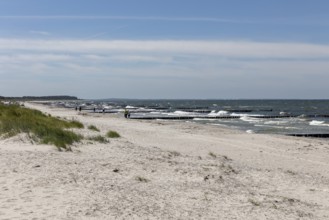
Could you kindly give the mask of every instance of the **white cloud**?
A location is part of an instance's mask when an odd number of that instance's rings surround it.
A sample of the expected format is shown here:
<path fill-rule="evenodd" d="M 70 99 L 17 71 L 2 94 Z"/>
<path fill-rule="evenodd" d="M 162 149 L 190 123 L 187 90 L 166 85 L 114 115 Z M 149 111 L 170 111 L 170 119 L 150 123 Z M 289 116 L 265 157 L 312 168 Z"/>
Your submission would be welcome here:
<path fill-rule="evenodd" d="M 0 55 L 0 63 L 13 63 L 32 62 L 42 62 L 61 61 L 67 61 L 74 58 L 72 56 L 59 54 L 60 55 L 54 54 L 21 54 L 17 53 L 19 54 L 5 55 Z"/>
<path fill-rule="evenodd" d="M 173 61 L 172 57 L 166 56 L 138 56 L 126 55 L 123 55 L 119 56 L 111 56 L 110 59 L 114 61 L 131 62 L 149 62 L 164 63 L 168 63 L 172 61 Z"/>
<path fill-rule="evenodd" d="M 205 41 L 171 40 L 146 40 L 142 41 L 134 40 L 32 40 L 28 39 L 24 40 L 16 39 L 0 39 L 0 50 L 5 51 L 26 51 L 54 53 L 91 53 L 101 55 L 101 54 L 126 53 L 134 53 L 134 56 L 140 56 L 140 53 L 147 53 L 153 56 L 158 54 L 179 55 L 196 55 L 219 56 L 230 58 L 250 58 L 273 59 L 306 59 L 329 58 L 329 45 L 324 45 L 300 43 L 255 42 L 241 41 Z"/>
<path fill-rule="evenodd" d="M 231 41 L 192 41 L 160 40 L 156 41 L 120 40 L 65 40 L 0 39 L 0 80 L 1 84 L 0 95 L 9 92 L 13 94 L 20 88 L 12 85 L 19 85 L 28 79 L 38 86 L 38 82 L 52 85 L 51 91 L 56 91 L 56 82 L 61 91 L 71 91 L 70 83 L 75 86 L 76 95 L 86 94 L 90 97 L 99 97 L 99 94 L 104 94 L 108 97 L 120 97 L 122 93 L 126 97 L 132 94 L 136 97 L 142 97 L 146 94 L 155 97 L 168 97 L 166 92 L 170 90 L 171 97 L 186 97 L 195 98 L 197 93 L 206 98 L 217 98 L 216 93 L 228 98 L 247 97 L 258 97 L 262 96 L 274 98 L 278 92 L 277 85 L 284 85 L 280 91 L 292 94 L 303 93 L 304 89 L 309 85 L 304 93 L 310 97 L 319 97 L 328 94 L 328 88 L 326 84 L 329 79 L 327 72 L 329 68 L 329 45 L 294 43 Z M 40 85 L 40 94 L 49 94 L 49 90 L 44 85 Z M 133 88 L 126 88 L 129 84 Z M 162 91 L 155 91 L 160 87 Z M 5 82 L 11 82 L 8 86 Z M 38 91 L 36 87 L 32 91 Z"/>

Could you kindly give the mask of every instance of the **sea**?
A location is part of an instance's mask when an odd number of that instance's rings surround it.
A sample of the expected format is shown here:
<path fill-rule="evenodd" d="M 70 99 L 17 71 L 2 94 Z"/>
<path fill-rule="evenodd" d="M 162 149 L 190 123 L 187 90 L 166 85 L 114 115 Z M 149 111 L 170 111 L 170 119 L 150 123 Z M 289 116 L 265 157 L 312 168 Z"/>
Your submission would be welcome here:
<path fill-rule="evenodd" d="M 292 134 L 329 134 L 329 100 L 157 100 L 109 99 L 107 100 L 82 100 L 78 102 L 61 102 L 56 104 L 64 107 L 71 108 L 79 106 L 84 111 L 88 111 L 96 114 L 103 113 L 122 114 L 125 109 L 129 110 L 131 119 L 140 120 L 144 119 L 163 120 L 175 120 L 184 123 L 196 123 L 205 124 L 211 126 L 218 126 L 241 130 L 248 133 L 283 134 L 287 135 Z"/>

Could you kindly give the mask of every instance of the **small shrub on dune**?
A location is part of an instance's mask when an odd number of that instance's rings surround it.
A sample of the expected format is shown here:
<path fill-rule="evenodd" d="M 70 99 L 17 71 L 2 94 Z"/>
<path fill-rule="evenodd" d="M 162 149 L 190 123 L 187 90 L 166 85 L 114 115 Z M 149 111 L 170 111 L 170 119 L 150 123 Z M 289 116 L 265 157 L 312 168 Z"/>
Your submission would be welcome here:
<path fill-rule="evenodd" d="M 109 141 L 104 137 L 100 135 L 96 136 L 88 138 L 89 140 L 94 141 L 101 143 L 108 143 Z"/>
<path fill-rule="evenodd" d="M 89 128 L 87 129 L 95 131 L 100 132 L 100 131 L 96 126 L 92 125 L 91 125 L 87 127 Z"/>
<path fill-rule="evenodd" d="M 74 120 L 69 122 L 70 124 L 70 126 L 81 129 L 82 128 L 84 128 L 84 126 L 81 122 Z"/>
<path fill-rule="evenodd" d="M 47 131 L 47 133 L 40 133 L 36 136 L 39 137 L 41 141 L 40 142 L 44 144 L 52 144 L 59 148 L 65 148 L 66 150 L 67 145 L 71 145 L 75 142 L 79 142 L 83 137 L 81 135 L 75 134 L 75 133 L 71 131 L 67 131 L 59 129 L 53 129 L 55 130 L 49 129 L 52 130 L 51 132 Z"/>
<path fill-rule="evenodd" d="M 108 131 L 106 135 L 107 137 L 112 138 L 117 138 L 122 137 L 115 131 Z"/>

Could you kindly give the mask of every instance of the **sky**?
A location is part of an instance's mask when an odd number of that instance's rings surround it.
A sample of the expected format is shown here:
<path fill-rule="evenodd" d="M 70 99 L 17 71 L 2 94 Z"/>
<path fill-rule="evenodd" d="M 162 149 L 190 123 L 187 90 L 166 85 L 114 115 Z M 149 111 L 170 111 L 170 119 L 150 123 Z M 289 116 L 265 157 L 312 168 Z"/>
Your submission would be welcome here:
<path fill-rule="evenodd" d="M 0 0 L 0 96 L 29 96 L 72 95 L 86 99 L 121 98 L 156 99 L 325 99 L 329 99 L 329 1 L 323 0 L 156 0 Z"/>

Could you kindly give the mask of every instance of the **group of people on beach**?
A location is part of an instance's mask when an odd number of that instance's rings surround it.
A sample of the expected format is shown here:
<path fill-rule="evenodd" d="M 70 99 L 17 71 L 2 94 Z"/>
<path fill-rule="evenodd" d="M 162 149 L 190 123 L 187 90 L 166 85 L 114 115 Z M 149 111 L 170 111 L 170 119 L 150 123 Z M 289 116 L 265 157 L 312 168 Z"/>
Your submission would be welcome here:
<path fill-rule="evenodd" d="M 124 112 L 124 117 L 126 118 L 130 118 L 130 114 L 129 110 L 125 109 Z M 79 110 L 81 113 L 82 107 L 80 106 L 78 107 L 77 105 L 75 108 L 76 112 L 77 111 Z M 93 112 L 96 112 L 96 108 L 93 108 Z M 105 113 L 105 109 L 103 108 L 102 112 Z"/>

